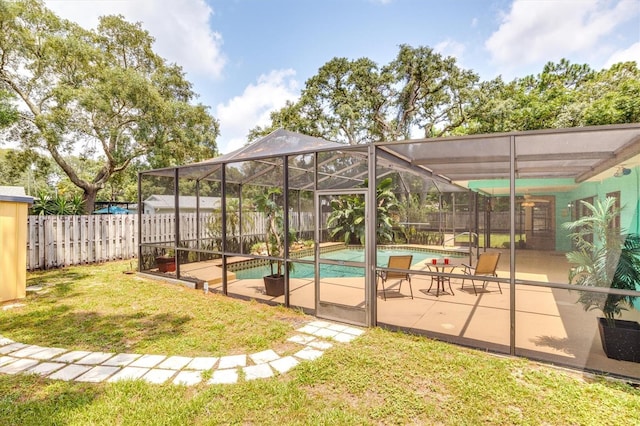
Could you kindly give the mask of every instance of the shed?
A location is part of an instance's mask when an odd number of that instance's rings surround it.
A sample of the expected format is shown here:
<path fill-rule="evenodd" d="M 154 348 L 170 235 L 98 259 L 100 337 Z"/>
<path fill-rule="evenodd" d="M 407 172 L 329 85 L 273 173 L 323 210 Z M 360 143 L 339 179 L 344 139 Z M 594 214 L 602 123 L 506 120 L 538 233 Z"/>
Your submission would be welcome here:
<path fill-rule="evenodd" d="M 26 263 L 27 241 L 27 226 L 28 208 L 33 202 L 33 197 L 27 196 L 23 187 L 0 186 L 0 239 L 2 243 L 0 247 L 0 302 L 23 298 L 26 294 Z"/>

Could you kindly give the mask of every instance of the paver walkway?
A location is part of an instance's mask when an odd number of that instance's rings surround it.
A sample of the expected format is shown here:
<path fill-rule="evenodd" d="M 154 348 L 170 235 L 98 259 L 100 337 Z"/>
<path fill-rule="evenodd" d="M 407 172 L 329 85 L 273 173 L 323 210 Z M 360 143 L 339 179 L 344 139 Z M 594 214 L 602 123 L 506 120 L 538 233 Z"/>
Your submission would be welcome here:
<path fill-rule="evenodd" d="M 296 330 L 297 334 L 287 340 L 300 345 L 301 349 L 292 355 L 282 357 L 272 349 L 246 355 L 234 355 L 218 357 L 193 357 L 76 351 L 32 345 L 15 342 L 0 335 L 0 374 L 38 374 L 51 379 L 84 382 L 111 382 L 128 379 L 140 379 L 159 384 L 169 381 L 175 384 L 194 385 L 203 382 L 203 373 L 207 372 L 208 384 L 236 383 L 242 377 L 247 380 L 271 377 L 278 373 L 285 373 L 303 361 L 310 361 L 316 359 L 333 346 L 333 342 L 347 343 L 364 333 L 363 329 L 342 324 L 323 321 L 313 321 Z"/>

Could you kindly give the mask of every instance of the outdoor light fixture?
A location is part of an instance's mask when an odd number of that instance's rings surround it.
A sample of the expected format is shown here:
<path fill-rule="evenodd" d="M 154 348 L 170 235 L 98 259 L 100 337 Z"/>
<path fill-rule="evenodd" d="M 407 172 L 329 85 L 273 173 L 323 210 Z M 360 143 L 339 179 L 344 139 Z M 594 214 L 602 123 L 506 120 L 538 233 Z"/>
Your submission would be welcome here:
<path fill-rule="evenodd" d="M 631 173 L 631 169 L 621 166 L 617 168 L 617 169 L 613 176 L 616 177 L 621 177 L 627 175 L 628 175 Z"/>
<path fill-rule="evenodd" d="M 521 203 L 522 208 L 523 207 L 534 207 L 535 205 L 536 204 L 532 201 L 525 201 Z"/>

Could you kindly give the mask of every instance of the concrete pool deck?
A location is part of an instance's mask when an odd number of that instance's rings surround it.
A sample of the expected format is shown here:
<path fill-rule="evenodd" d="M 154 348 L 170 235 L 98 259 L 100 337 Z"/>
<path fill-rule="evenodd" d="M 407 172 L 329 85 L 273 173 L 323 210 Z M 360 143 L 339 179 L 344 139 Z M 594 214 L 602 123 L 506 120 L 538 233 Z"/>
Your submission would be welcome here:
<path fill-rule="evenodd" d="M 510 307 L 511 290 L 508 284 L 502 284 L 502 294 L 495 283 L 491 283 L 476 296 L 468 280 L 462 289 L 462 278 L 450 278 L 454 296 L 449 290 L 436 296 L 427 267 L 428 259 L 411 268 L 424 274 L 417 273 L 412 275 L 413 300 L 405 281 L 400 294 L 397 282 L 387 282 L 386 301 L 379 286 L 377 300 L 377 325 L 413 332 L 449 342 L 502 353 L 510 353 Z M 607 358 L 602 348 L 596 319 L 600 314 L 594 311 L 586 312 L 577 301 L 579 295 L 576 291 L 518 284 L 515 288 L 516 309 L 515 314 L 516 354 L 543 361 L 584 370 L 606 372 L 640 380 L 640 364 Z M 516 256 L 516 278 L 539 282 L 567 283 L 569 266 L 563 253 L 519 250 Z M 319 291 L 321 301 L 365 309 L 364 278 L 349 277 L 345 278 L 322 278 Z M 284 296 L 274 297 L 265 295 L 263 279 L 228 280 L 227 288 L 229 296 L 280 304 L 284 304 Z M 290 306 L 304 309 L 307 313 L 316 314 L 316 285 L 313 279 L 290 279 Z M 508 278 L 510 269 L 508 250 L 501 250 L 502 254 L 497 271 L 499 277 Z M 640 321 L 640 311 L 630 310 L 623 313 L 622 319 Z M 209 291 L 222 292 L 222 283 L 209 285 Z M 458 268 L 454 273 L 462 274 Z"/>

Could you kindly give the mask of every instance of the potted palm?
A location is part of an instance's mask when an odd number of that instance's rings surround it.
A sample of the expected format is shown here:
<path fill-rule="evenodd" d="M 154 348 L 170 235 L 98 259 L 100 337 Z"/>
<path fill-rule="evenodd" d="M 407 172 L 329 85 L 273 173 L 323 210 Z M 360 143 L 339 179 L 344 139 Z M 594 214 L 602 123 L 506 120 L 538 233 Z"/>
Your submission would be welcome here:
<path fill-rule="evenodd" d="M 577 248 L 566 255 L 569 262 L 574 265 L 569 274 L 569 281 L 574 284 L 587 287 L 618 289 L 636 291 L 636 283 L 640 283 L 640 236 L 636 234 L 623 235 L 614 225 L 616 216 L 621 212 L 615 206 L 615 198 L 608 197 L 603 201 L 597 201 L 593 204 L 581 201 L 591 214 L 565 224 Z M 617 319 L 623 311 L 633 307 L 636 296 L 610 294 L 595 292 L 581 291 L 578 301 L 582 304 L 585 310 L 599 310 L 605 316 L 597 319 L 604 352 L 610 358 L 636 362 L 640 362 L 640 323 Z"/>
<path fill-rule="evenodd" d="M 277 203 L 276 199 L 281 193 L 281 188 L 271 188 L 265 192 L 258 193 L 253 199 L 254 204 L 257 211 L 264 214 L 266 221 L 266 228 L 264 246 L 268 257 L 284 257 L 284 246 L 285 242 L 284 233 L 284 210 L 282 206 Z M 265 291 L 267 295 L 276 297 L 284 294 L 284 285 L 283 260 L 269 261 L 271 274 L 263 277 L 265 287 Z M 293 267 L 289 262 L 289 271 Z"/>

